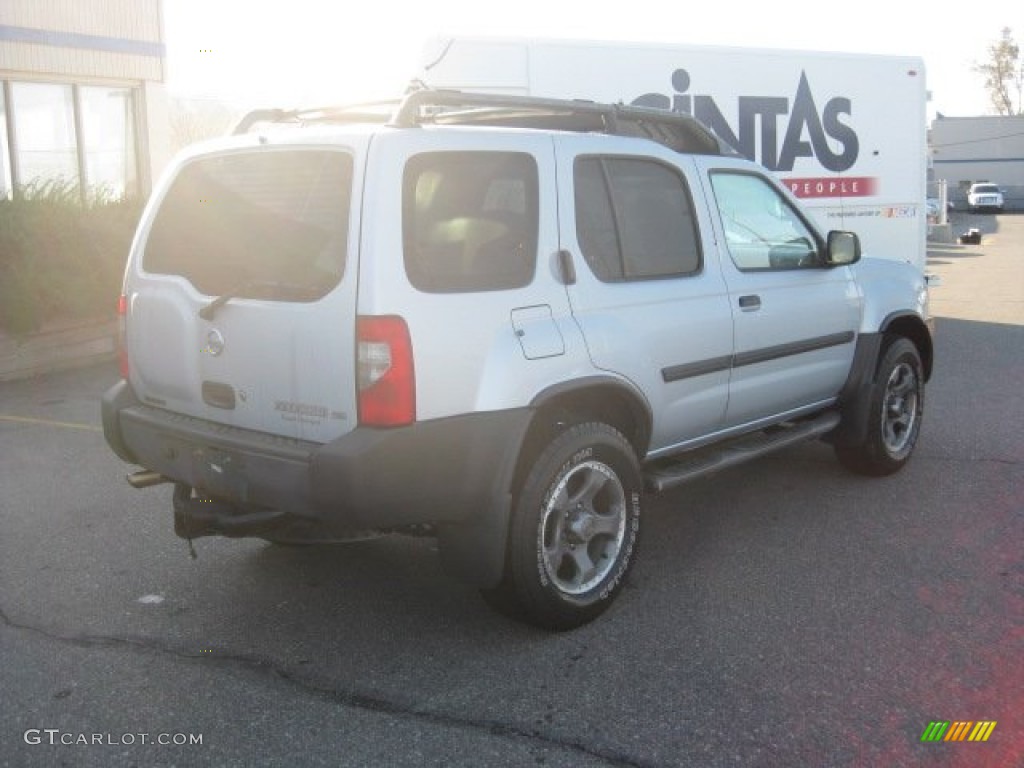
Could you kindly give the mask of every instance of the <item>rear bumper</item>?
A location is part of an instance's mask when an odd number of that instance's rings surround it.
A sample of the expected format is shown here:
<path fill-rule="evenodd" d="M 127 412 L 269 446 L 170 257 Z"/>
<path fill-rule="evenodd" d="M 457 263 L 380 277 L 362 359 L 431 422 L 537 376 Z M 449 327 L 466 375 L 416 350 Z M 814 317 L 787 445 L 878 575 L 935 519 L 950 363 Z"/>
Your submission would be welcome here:
<path fill-rule="evenodd" d="M 408 427 L 383 430 L 358 428 L 329 444 L 309 443 L 226 426 L 157 409 L 140 402 L 124 380 L 104 394 L 101 408 L 107 444 L 121 457 L 236 508 L 237 513 L 252 515 L 276 509 L 319 524 L 326 532 L 420 524 L 475 523 L 490 510 L 507 507 L 513 472 L 531 414 L 528 409 L 482 413 L 418 423 Z"/>

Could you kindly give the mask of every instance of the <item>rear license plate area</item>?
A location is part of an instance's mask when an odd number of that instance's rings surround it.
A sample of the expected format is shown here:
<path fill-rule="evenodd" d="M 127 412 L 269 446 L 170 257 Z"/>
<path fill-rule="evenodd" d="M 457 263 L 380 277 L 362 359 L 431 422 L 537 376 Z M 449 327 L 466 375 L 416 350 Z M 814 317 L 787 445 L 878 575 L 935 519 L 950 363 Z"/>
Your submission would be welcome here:
<path fill-rule="evenodd" d="M 246 475 L 244 457 L 236 453 L 208 447 L 197 447 L 192 452 L 193 474 L 196 489 L 209 495 L 244 503 L 248 501 L 248 483 Z"/>

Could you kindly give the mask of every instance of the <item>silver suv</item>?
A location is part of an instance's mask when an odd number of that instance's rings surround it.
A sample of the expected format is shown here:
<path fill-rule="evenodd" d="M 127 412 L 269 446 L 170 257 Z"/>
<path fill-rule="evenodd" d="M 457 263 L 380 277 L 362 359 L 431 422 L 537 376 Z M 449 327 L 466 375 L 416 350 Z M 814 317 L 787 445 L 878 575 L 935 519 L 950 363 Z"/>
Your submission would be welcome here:
<path fill-rule="evenodd" d="M 341 541 L 371 531 L 436 535 L 444 565 L 479 588 L 494 607 L 545 628 L 570 629 L 597 617 L 619 592 L 635 555 L 645 496 L 803 440 L 827 438 L 848 467 L 874 476 L 896 472 L 907 462 L 918 438 L 932 349 L 925 280 L 910 265 L 861 257 L 858 238 L 847 232 L 820 233 L 791 194 L 761 167 L 732 155 L 707 129 L 687 116 L 617 105 L 424 91 L 412 93 L 385 119 L 375 107 L 253 114 L 236 136 L 189 151 L 167 172 L 146 209 L 129 258 L 120 309 L 124 324 L 121 381 L 103 397 L 106 441 L 121 458 L 145 468 L 128 477 L 136 488 L 171 481 L 175 530 L 180 537 L 255 536 L 278 542 Z"/>

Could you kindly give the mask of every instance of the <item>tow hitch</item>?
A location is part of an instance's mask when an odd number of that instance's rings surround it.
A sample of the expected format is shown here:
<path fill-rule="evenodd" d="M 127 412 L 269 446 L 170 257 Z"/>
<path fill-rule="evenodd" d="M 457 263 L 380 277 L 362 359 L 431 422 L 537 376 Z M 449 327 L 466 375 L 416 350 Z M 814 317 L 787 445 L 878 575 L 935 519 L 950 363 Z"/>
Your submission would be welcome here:
<path fill-rule="evenodd" d="M 201 495 L 193 495 L 193 489 L 188 485 L 177 483 L 173 494 L 174 528 L 177 536 L 189 540 L 212 535 L 231 537 L 257 536 L 277 528 L 288 513 L 278 510 L 247 511 L 232 504 Z"/>

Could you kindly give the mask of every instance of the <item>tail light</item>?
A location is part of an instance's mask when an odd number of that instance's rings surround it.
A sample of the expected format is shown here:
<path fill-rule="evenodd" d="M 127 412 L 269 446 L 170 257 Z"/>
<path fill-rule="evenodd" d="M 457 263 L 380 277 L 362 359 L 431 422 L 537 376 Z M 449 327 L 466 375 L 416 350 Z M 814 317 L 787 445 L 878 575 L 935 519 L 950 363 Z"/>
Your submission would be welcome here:
<path fill-rule="evenodd" d="M 413 423 L 416 417 L 415 390 L 415 378 L 411 340 L 406 322 L 399 316 L 366 316 L 357 318 L 357 375 L 359 423 L 368 426 L 401 426 Z"/>
<path fill-rule="evenodd" d="M 126 381 L 129 377 L 129 365 L 126 342 L 127 298 L 125 295 L 121 295 L 118 300 L 117 310 L 118 318 L 118 342 L 117 346 L 119 363 L 120 374 Z"/>

